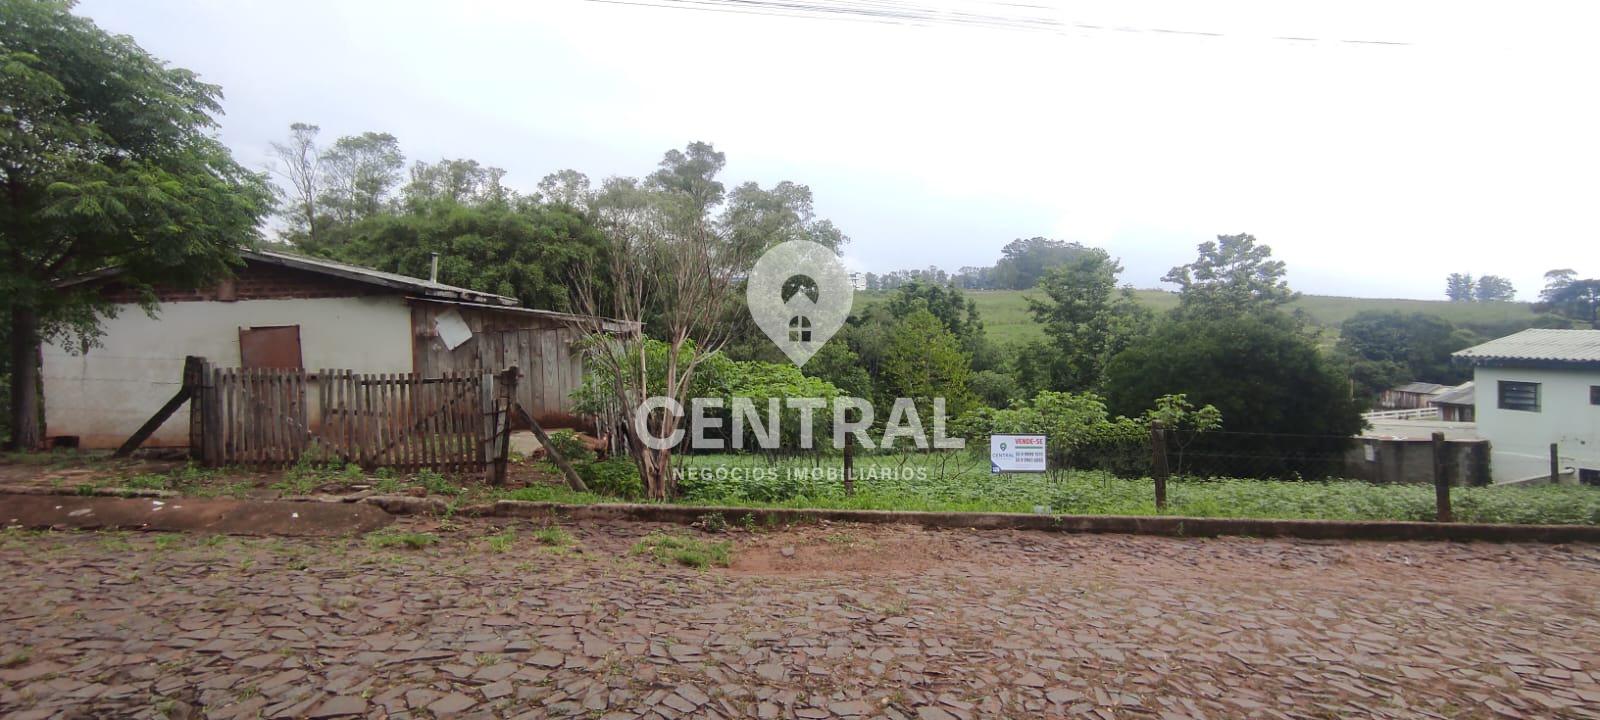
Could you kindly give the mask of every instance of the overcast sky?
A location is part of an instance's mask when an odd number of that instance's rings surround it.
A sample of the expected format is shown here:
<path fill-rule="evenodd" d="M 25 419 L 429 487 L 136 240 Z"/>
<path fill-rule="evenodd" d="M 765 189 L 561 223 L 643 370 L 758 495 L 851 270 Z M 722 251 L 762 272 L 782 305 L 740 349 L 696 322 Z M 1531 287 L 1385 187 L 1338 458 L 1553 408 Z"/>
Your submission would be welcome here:
<path fill-rule="evenodd" d="M 1126 265 L 1125 283 L 1154 288 L 1167 268 L 1193 259 L 1195 245 L 1220 233 L 1252 232 L 1288 263 L 1291 285 L 1305 293 L 1439 299 L 1448 272 L 1507 275 L 1523 300 L 1535 297 L 1546 269 L 1571 266 L 1587 277 L 1600 275 L 1600 45 L 1591 37 L 1600 4 L 1588 2 L 1140 2 L 1056 2 L 1056 20 L 1118 29 L 1042 32 L 766 17 L 561 0 L 460 2 L 245 0 L 83 0 L 76 12 L 225 88 L 222 136 L 245 165 L 266 167 L 268 145 L 297 120 L 322 125 L 325 140 L 372 129 L 396 134 L 410 160 L 468 157 L 508 169 L 507 183 L 528 191 L 548 172 L 569 167 L 599 178 L 649 173 L 664 151 L 697 139 L 712 142 L 729 157 L 723 182 L 794 180 L 813 188 L 817 210 L 852 236 L 846 260 L 859 271 L 991 264 L 1012 238 L 1042 235 L 1106 247 Z M 916 0 L 920 5 L 971 9 L 982 0 Z M 1158 30 L 1217 32 L 1220 37 L 1183 35 Z"/>

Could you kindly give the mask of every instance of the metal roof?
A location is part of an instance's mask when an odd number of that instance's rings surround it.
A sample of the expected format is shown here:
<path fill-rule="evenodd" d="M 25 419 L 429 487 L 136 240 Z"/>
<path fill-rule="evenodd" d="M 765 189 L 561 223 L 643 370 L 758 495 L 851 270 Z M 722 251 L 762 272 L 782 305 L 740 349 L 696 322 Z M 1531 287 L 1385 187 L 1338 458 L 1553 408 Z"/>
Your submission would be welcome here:
<path fill-rule="evenodd" d="M 1413 382 L 1391 389 L 1394 392 L 1421 394 L 1432 394 L 1448 388 L 1449 387 L 1438 383 L 1417 382 Z"/>
<path fill-rule="evenodd" d="M 1453 353 L 1455 359 L 1477 365 L 1502 366 L 1567 366 L 1600 367 L 1600 330 L 1530 329 Z"/>
<path fill-rule="evenodd" d="M 264 250 L 245 250 L 240 253 L 242 258 L 328 275 L 379 286 L 416 292 L 430 298 L 465 301 L 470 303 L 505 306 L 515 306 L 520 303 L 515 298 L 453 286 L 432 281 L 324 259 Z"/>
<path fill-rule="evenodd" d="M 1459 386 L 1448 389 L 1429 400 L 1430 404 L 1475 405 L 1475 383 L 1470 381 Z"/>
<path fill-rule="evenodd" d="M 572 325 L 584 327 L 596 326 L 608 332 L 636 333 L 643 327 L 641 322 L 625 321 L 602 317 L 594 317 L 556 311 L 520 307 L 486 306 L 480 303 L 465 302 L 422 297 L 407 297 L 407 301 L 415 301 L 456 306 L 470 307 L 488 311 L 540 317 Z"/>

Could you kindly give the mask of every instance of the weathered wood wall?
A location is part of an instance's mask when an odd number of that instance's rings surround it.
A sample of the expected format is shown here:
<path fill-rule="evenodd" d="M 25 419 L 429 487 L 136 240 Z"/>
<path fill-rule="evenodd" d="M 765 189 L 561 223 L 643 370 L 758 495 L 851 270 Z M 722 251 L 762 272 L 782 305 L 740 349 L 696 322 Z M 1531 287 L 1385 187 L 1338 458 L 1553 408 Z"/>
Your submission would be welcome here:
<path fill-rule="evenodd" d="M 414 302 L 412 308 L 414 371 L 425 377 L 439 377 L 442 373 L 503 369 L 515 364 L 524 375 L 517 387 L 517 400 L 544 427 L 589 429 L 590 421 L 578 415 L 570 395 L 584 382 L 583 352 L 575 346 L 586 335 L 581 329 L 557 319 L 519 312 L 480 307 L 429 302 Z M 453 311 L 459 313 L 473 333 L 473 337 L 452 351 L 438 336 L 435 322 L 439 315 Z"/>

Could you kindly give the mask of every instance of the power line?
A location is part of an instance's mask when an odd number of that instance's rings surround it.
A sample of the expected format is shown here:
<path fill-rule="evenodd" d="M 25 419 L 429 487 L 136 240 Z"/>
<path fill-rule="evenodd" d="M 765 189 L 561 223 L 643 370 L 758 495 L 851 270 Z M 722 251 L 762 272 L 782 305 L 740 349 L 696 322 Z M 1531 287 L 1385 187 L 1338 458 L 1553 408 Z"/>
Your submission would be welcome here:
<path fill-rule="evenodd" d="M 1239 37 L 1225 33 L 1188 29 L 1110 25 L 1064 20 L 1054 16 L 1050 7 L 1031 3 L 988 0 L 953 0 L 942 8 L 904 0 L 587 0 L 596 3 L 628 6 L 775 17 L 858 22 L 907 26 L 951 25 L 992 29 L 1060 33 L 1080 31 L 1111 33 L 1141 33 L 1208 38 Z M 1364 39 L 1331 39 L 1286 35 L 1261 37 L 1267 40 L 1301 43 L 1333 43 L 1386 46 L 1406 46 L 1412 43 L 1401 41 Z"/>

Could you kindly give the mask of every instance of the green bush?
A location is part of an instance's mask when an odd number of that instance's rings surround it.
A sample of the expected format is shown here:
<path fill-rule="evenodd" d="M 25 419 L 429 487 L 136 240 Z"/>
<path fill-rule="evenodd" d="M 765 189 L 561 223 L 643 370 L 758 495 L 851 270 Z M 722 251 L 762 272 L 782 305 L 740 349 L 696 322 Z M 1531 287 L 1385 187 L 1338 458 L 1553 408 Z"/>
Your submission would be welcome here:
<path fill-rule="evenodd" d="M 592 462 L 596 459 L 594 453 L 583 442 L 575 431 L 568 429 L 562 429 L 549 434 L 550 448 L 561 455 L 566 461 L 576 466 L 580 464 Z"/>
<path fill-rule="evenodd" d="M 581 464 L 575 468 L 591 492 L 616 498 L 634 499 L 644 496 L 644 486 L 632 461 L 625 458 L 612 458 L 607 460 Z"/>

